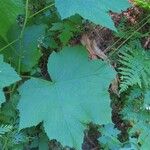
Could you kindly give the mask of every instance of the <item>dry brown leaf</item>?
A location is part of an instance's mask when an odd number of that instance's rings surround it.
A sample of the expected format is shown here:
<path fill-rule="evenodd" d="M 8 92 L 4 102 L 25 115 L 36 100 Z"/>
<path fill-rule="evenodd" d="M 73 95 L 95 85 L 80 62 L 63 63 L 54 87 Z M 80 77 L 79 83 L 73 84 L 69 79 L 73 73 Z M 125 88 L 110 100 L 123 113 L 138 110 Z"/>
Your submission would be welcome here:
<path fill-rule="evenodd" d="M 150 49 L 150 38 L 149 36 L 144 45 L 144 48 Z"/>
<path fill-rule="evenodd" d="M 96 42 L 95 41 L 94 39 L 93 44 L 93 49 L 96 55 L 102 59 L 104 60 L 108 60 L 108 58 L 102 50 L 98 47 Z"/>
<path fill-rule="evenodd" d="M 87 34 L 84 34 L 81 39 L 81 41 L 82 45 L 86 47 L 90 55 L 91 60 L 92 59 L 95 59 L 99 57 L 100 58 L 104 60 L 108 60 L 108 58 L 105 54 L 97 45 L 96 41 L 94 40 L 90 40 L 90 39 Z"/>
<path fill-rule="evenodd" d="M 96 53 L 94 52 L 92 47 L 91 44 L 92 43 L 88 36 L 85 34 L 84 34 L 81 39 L 81 42 L 83 46 L 85 46 L 88 51 L 90 55 L 91 60 L 92 59 L 96 59 L 98 57 L 94 54 Z"/>

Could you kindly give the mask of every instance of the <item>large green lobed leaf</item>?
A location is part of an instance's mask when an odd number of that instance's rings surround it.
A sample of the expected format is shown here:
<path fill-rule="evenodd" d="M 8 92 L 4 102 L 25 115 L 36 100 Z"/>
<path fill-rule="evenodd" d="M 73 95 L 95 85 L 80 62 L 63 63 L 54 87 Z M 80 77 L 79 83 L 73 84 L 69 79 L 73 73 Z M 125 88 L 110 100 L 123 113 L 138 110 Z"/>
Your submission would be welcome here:
<path fill-rule="evenodd" d="M 78 14 L 82 16 L 82 17 L 91 21 L 94 23 L 99 24 L 105 27 L 107 27 L 113 30 L 117 30 L 116 29 L 112 20 L 108 12 L 111 10 L 111 11 L 119 13 L 122 11 L 120 10 L 125 10 L 130 7 L 128 0 L 55 0 L 55 4 L 62 18 L 63 19 L 67 18 L 73 15 Z"/>
<path fill-rule="evenodd" d="M 56 139 L 60 141 L 63 145 L 73 146 L 79 150 L 83 139 L 83 132 L 85 128 L 85 124 L 91 122 L 91 121 L 98 124 L 105 124 L 111 122 L 111 112 L 109 95 L 108 90 L 109 86 L 111 82 L 115 76 L 115 71 L 106 63 L 100 60 L 88 60 L 87 50 L 80 46 L 71 48 L 67 47 L 58 53 L 53 52 L 50 57 L 48 63 L 48 70 L 51 76 L 52 82 L 33 78 L 26 82 L 20 89 L 21 98 L 18 106 L 20 113 L 20 129 L 28 127 L 34 126 L 43 121 L 44 127 L 47 134 L 50 139 Z"/>

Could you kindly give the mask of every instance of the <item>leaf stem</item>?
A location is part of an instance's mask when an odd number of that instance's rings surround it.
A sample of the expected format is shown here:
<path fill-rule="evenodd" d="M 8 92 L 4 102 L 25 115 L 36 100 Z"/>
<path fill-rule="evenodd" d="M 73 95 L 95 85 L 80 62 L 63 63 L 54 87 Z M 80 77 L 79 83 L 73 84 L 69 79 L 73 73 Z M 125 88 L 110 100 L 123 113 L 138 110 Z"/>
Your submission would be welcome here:
<path fill-rule="evenodd" d="M 17 39 L 16 39 L 5 46 L 0 49 L 0 53 L 1 52 L 10 46 L 20 40 L 19 39 L 18 37 Z"/>
<path fill-rule="evenodd" d="M 104 53 L 106 53 L 108 49 L 111 49 L 112 48 L 126 36 L 124 36 L 120 38 L 116 41 L 110 46 L 108 46 L 105 50 L 104 48 Z M 140 24 L 144 21 L 150 17 L 150 15 L 147 16 L 141 20 L 138 24 Z M 130 35 L 131 37 L 135 35 L 134 34 L 140 29 L 136 29 L 138 30 L 136 31 L 132 34 Z"/>
<path fill-rule="evenodd" d="M 23 27 L 20 34 L 20 38 L 24 37 L 23 36 L 24 31 L 28 20 L 28 10 L 29 0 L 26 0 L 25 13 L 25 20 L 23 26 Z"/>
<path fill-rule="evenodd" d="M 35 13 L 28 17 L 30 19 L 44 11 L 49 8 L 53 6 L 54 6 L 54 2 L 53 4 L 47 6 Z"/>
<path fill-rule="evenodd" d="M 120 48 L 130 39 L 134 36 L 134 34 L 142 28 L 149 22 L 150 18 L 148 18 L 148 20 L 144 23 L 137 29 L 125 40 L 117 47 L 113 53 L 110 53 L 112 54 L 108 57 L 110 58 L 113 54 L 117 52 L 119 48 Z"/>
<path fill-rule="evenodd" d="M 28 19 L 28 10 L 29 0 L 26 0 L 25 13 L 25 19 L 22 30 L 21 31 L 19 38 L 20 50 L 22 52 L 22 41 L 21 40 L 23 37 L 25 29 Z M 21 54 L 19 58 L 18 63 L 17 71 L 19 74 L 20 75 L 21 66 L 21 62 L 22 54 Z M 16 83 L 12 86 L 12 90 L 10 91 L 12 91 L 11 96 L 12 98 L 13 92 L 14 92 L 17 85 L 17 83 Z"/>

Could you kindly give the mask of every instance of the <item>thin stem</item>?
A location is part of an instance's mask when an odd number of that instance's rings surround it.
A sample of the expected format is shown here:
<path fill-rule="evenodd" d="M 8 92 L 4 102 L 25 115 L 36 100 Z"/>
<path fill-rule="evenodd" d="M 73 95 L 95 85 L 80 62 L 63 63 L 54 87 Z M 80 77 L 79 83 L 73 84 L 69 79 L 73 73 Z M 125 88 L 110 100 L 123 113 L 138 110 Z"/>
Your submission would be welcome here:
<path fill-rule="evenodd" d="M 125 40 L 117 47 L 113 53 L 111 53 L 111 55 L 109 57 L 111 56 L 118 51 L 118 49 L 122 47 L 126 42 L 134 36 L 134 34 L 142 28 L 149 22 L 150 18 L 148 20 L 137 29 Z"/>
<path fill-rule="evenodd" d="M 53 6 L 54 6 L 54 2 L 53 4 L 47 6 L 35 13 L 28 17 L 30 19 L 44 11 L 49 8 Z"/>
<path fill-rule="evenodd" d="M 10 97 L 12 97 L 15 90 L 17 86 L 17 83 L 15 83 L 12 87 L 10 94 Z M 19 58 L 18 62 L 19 60 L 18 65 L 18 72 L 20 75 L 21 67 L 21 57 L 19 57 Z"/>
<path fill-rule="evenodd" d="M 48 80 L 37 77 L 30 76 L 26 75 L 21 75 L 22 78 L 29 78 L 36 79 L 49 83 L 51 81 L 48 81 Z"/>
<path fill-rule="evenodd" d="M 0 53 L 1 52 L 10 46 L 18 41 L 19 41 L 19 39 L 15 39 L 15 40 L 11 42 L 5 46 L 0 49 Z"/>
<path fill-rule="evenodd" d="M 108 51 L 107 50 L 112 48 L 126 36 L 124 34 L 124 36 L 120 38 L 116 41 L 114 42 L 116 43 L 114 43 L 110 46 L 105 49 L 104 48 L 104 53 Z M 141 20 L 138 24 L 140 24 L 144 21 L 150 17 L 150 15 L 147 16 Z M 138 27 L 137 31 L 130 35 L 131 37 L 135 35 L 134 34 L 140 29 Z"/>
<path fill-rule="evenodd" d="M 2 150 L 7 150 L 8 149 L 7 146 L 7 139 L 8 138 L 4 139 L 4 144 L 2 148 Z"/>
<path fill-rule="evenodd" d="M 25 14 L 25 19 L 22 30 L 21 31 L 19 38 L 20 40 L 19 39 L 20 48 L 21 53 L 22 51 L 22 40 L 21 40 L 23 37 L 25 29 L 28 19 L 28 10 L 29 0 L 26 0 Z M 21 66 L 21 63 L 22 53 L 19 58 L 18 63 L 17 71 L 20 75 Z M 12 98 L 13 92 L 14 92 L 17 85 L 17 84 L 16 82 L 13 86 L 11 91 L 12 91 L 11 96 Z"/>
<path fill-rule="evenodd" d="M 22 30 L 21 29 L 20 38 L 24 37 L 23 36 L 24 32 L 28 19 L 28 10 L 29 0 L 26 0 L 25 14 L 25 19 Z"/>

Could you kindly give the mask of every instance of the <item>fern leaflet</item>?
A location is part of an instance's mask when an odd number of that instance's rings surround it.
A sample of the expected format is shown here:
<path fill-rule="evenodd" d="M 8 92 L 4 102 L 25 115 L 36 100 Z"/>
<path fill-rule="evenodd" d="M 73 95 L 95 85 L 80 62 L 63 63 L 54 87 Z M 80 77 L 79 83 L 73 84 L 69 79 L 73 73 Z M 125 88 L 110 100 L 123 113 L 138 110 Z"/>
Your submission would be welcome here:
<path fill-rule="evenodd" d="M 121 63 L 121 67 L 119 67 L 119 72 L 121 76 L 120 93 L 126 90 L 129 86 L 138 85 L 141 89 L 143 85 L 146 87 L 148 87 L 150 83 L 150 53 L 145 51 L 144 50 L 141 45 L 140 42 L 136 41 L 134 41 L 127 45 L 123 46 L 122 49 L 123 50 L 119 55 L 120 59 L 119 62 Z"/>
<path fill-rule="evenodd" d="M 8 125 L 4 125 L 0 126 L 0 137 L 7 132 L 9 132 L 12 128 L 12 126 Z"/>

